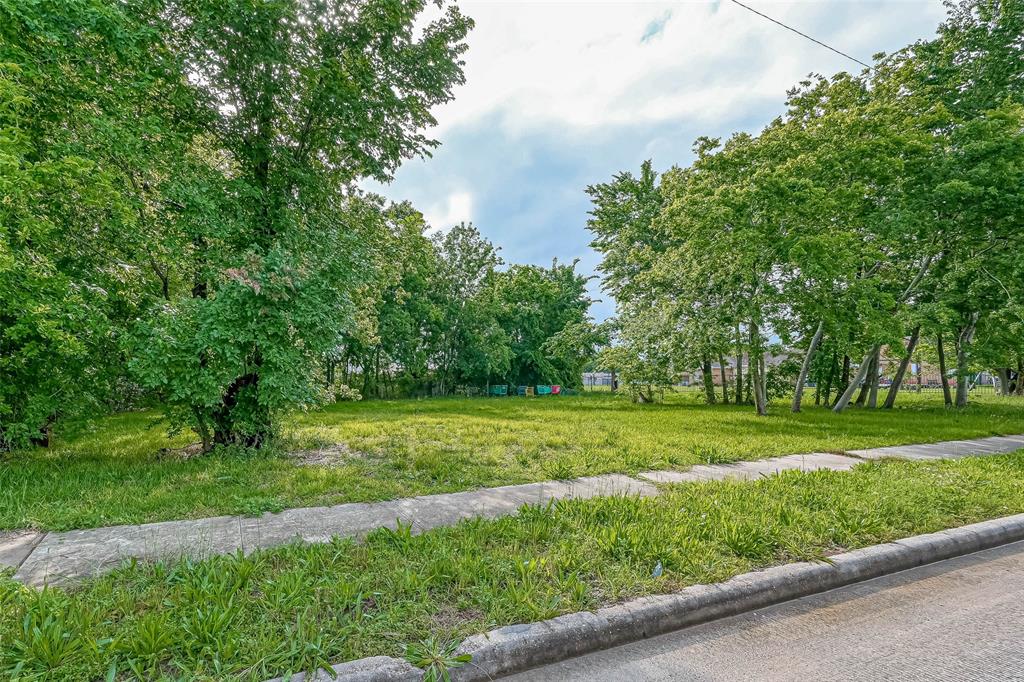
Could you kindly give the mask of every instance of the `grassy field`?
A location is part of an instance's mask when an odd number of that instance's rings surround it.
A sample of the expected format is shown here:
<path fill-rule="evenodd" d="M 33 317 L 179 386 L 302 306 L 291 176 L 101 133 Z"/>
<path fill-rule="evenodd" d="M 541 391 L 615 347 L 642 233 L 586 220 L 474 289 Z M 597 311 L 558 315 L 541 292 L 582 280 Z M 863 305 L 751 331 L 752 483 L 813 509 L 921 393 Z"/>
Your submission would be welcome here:
<path fill-rule="evenodd" d="M 179 449 L 195 439 L 187 433 L 168 440 L 155 412 L 118 414 L 61 434 L 55 447 L 22 452 L 0 459 L 0 528 L 70 529 L 231 513 L 252 514 L 291 507 L 384 499 L 530 481 L 659 468 L 684 468 L 699 462 L 760 458 L 778 455 L 1024 432 L 1024 404 L 1018 399 L 983 396 L 961 412 L 943 409 L 940 396 L 901 395 L 899 408 L 891 411 L 851 410 L 839 416 L 814 406 L 795 416 L 783 405 L 775 406 L 770 416 L 758 419 L 747 406 L 705 406 L 695 393 L 673 396 L 664 404 L 636 406 L 623 397 L 597 393 L 570 398 L 444 399 L 342 403 L 319 412 L 295 415 L 287 420 L 283 445 L 269 452 L 224 451 L 191 459 L 162 448 Z M 305 450 L 301 459 L 287 453 Z"/>
<path fill-rule="evenodd" d="M 720 581 L 738 573 L 787 561 L 820 558 L 838 551 L 1024 511 L 1024 451 L 1010 455 L 942 462 L 873 462 L 847 472 L 788 473 L 748 483 L 719 482 L 674 486 L 656 499 L 618 498 L 563 502 L 546 508 L 527 508 L 518 516 L 492 521 L 475 520 L 413 536 L 405 529 L 375 531 L 362 545 L 346 540 L 324 545 L 284 547 L 247 556 L 226 556 L 202 562 L 132 565 L 70 591 L 28 589 L 0 575 L 0 676 L 72 681 L 129 675 L 140 679 L 257 680 L 376 653 L 402 656 L 432 637 L 432 650 L 499 625 L 537 620 L 652 593 L 673 591 L 691 584 Z"/>

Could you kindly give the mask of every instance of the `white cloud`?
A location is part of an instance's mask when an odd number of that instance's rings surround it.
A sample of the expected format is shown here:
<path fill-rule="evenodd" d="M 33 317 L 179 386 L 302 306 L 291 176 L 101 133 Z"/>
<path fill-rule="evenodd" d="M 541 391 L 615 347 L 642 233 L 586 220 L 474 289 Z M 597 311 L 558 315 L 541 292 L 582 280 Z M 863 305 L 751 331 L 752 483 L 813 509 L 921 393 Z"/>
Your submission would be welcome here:
<path fill-rule="evenodd" d="M 483 2 L 466 0 L 459 7 L 476 21 L 466 56 L 467 84 L 457 90 L 455 101 L 437 110 L 440 137 L 448 128 L 499 112 L 501 124 L 509 133 L 551 124 L 580 128 L 685 118 L 693 122 L 713 120 L 727 112 L 743 111 L 765 97 L 779 96 L 810 71 L 859 70 L 858 66 L 730 2 Z M 877 35 L 889 22 L 910 16 L 935 26 L 944 14 L 940 0 L 910 3 L 863 3 L 863 20 L 838 32 L 845 44 L 836 46 L 865 61 L 880 48 Z M 751 0 L 751 6 L 812 33 L 834 13 L 837 2 L 772 2 Z M 653 39 L 644 40 L 654 27 L 658 29 Z"/>
<path fill-rule="evenodd" d="M 471 222 L 473 213 L 473 197 L 471 193 L 464 191 L 450 193 L 444 200 L 419 208 L 423 211 L 425 220 L 430 227 L 430 233 L 444 231 L 461 222 Z"/>

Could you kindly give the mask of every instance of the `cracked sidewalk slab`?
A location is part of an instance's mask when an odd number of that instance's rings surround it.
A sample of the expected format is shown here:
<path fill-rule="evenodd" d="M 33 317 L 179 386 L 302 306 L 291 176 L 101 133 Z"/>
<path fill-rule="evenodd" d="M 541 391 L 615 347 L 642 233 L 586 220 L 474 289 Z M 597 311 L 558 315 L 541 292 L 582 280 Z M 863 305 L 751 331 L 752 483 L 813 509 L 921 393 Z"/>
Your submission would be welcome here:
<path fill-rule="evenodd" d="M 914 460 L 937 459 L 952 459 L 967 456 L 979 456 L 1005 454 L 1024 448 L 1024 435 L 1014 435 L 962 440 L 946 441 L 934 443 L 893 446 L 854 450 L 848 450 L 847 454 L 866 459 L 896 458 Z"/>
<path fill-rule="evenodd" d="M 813 471 L 821 469 L 840 470 L 847 470 L 860 463 L 859 459 L 828 453 L 813 453 L 802 455 L 792 455 L 768 459 L 715 465 L 697 465 L 686 471 L 649 471 L 638 474 L 639 477 L 656 483 L 678 483 L 723 480 L 727 479 L 750 480 L 788 470 Z"/>

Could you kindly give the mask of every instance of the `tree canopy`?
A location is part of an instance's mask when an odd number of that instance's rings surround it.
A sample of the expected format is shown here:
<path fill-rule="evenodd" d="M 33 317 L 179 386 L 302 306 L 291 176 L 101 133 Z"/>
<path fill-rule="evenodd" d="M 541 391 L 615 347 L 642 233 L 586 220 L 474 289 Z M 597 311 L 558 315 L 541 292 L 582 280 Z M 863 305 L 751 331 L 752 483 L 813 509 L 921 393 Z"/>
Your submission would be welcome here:
<path fill-rule="evenodd" d="M 787 111 L 756 135 L 738 133 L 725 140 L 700 138 L 694 146 L 695 161 L 687 167 L 672 167 L 659 180 L 647 161 L 638 176 L 620 172 L 608 183 L 591 186 L 593 247 L 603 254 L 604 287 L 618 298 L 621 347 L 606 355 L 606 365 L 619 367 L 625 381 L 645 387 L 696 369 L 703 374 L 708 402 L 716 401 L 711 365 L 733 355 L 738 368 L 749 367 L 747 392 L 738 379 L 732 395 L 750 397 L 759 414 L 767 410 L 767 388 L 791 368 L 763 360 L 773 342 L 802 360 L 802 370 L 789 378 L 795 412 L 800 409 L 804 384 L 810 379 L 839 412 L 852 401 L 876 406 L 884 353 L 902 361 L 884 406 L 891 408 L 919 338 L 945 339 L 955 356 L 956 405 L 965 405 L 972 374 L 980 368 L 994 371 L 1007 391 L 1021 364 L 1022 253 L 1024 246 L 1021 199 L 1024 188 L 1024 47 L 1021 43 L 1024 8 L 1018 0 L 965 0 L 949 6 L 949 15 L 934 40 L 919 42 L 891 55 L 878 55 L 872 69 L 827 78 L 813 75 L 789 91 Z"/>

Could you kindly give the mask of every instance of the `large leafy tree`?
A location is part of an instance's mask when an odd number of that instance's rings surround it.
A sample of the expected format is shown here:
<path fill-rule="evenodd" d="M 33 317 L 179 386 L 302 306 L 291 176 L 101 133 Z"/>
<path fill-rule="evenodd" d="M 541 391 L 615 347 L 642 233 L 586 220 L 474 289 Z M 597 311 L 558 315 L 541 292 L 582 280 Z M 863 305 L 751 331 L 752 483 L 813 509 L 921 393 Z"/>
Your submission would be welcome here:
<path fill-rule="evenodd" d="M 183 78 L 180 59 L 166 50 L 160 35 L 169 28 L 155 5 L 83 0 L 24 2 L 0 1 L 0 403 L 0 450 L 46 439 L 44 432 L 55 419 L 101 409 L 124 384 L 124 357 L 117 349 L 128 325 L 168 291 L 174 272 L 156 264 L 158 233 L 184 213 L 178 200 L 199 169 L 191 165 L 189 147 L 202 119 L 195 114 L 195 93 Z"/>
<path fill-rule="evenodd" d="M 918 127 L 930 133 L 939 151 L 928 168 L 918 174 L 921 194 L 930 212 L 930 227 L 940 247 L 924 287 L 929 293 L 922 309 L 925 324 L 939 337 L 946 336 L 954 352 L 957 377 L 956 406 L 966 406 L 969 377 L 976 360 L 974 350 L 981 329 L 997 336 L 1004 335 L 990 320 L 1010 321 L 1006 314 L 1019 308 L 1019 291 L 1013 286 L 1024 234 L 1020 220 L 1021 184 L 1021 106 L 1024 102 L 1024 5 L 1018 0 L 965 0 L 948 4 L 949 13 L 935 40 L 918 42 L 883 61 L 875 79 L 878 96 L 896 102 L 915 117 Z M 1000 344 L 1008 354 L 999 364 L 1005 368 L 1015 360 L 1012 344 Z M 988 345 L 988 352 L 999 346 Z"/>
<path fill-rule="evenodd" d="M 691 167 L 668 170 L 659 186 L 648 166 L 638 179 L 625 173 L 587 189 L 595 204 L 588 226 L 596 232 L 606 287 L 617 296 L 621 348 L 612 353 L 624 364 L 651 363 L 670 337 L 677 368 L 702 369 L 708 402 L 716 401 L 710 366 L 735 343 L 737 370 L 749 358 L 748 386 L 758 413 L 765 412 L 769 384 L 778 387 L 782 372 L 771 376 L 763 360 L 767 343 L 773 336 L 804 358 L 794 386 L 793 411 L 800 411 L 804 383 L 811 378 L 829 394 L 836 388 L 835 411 L 851 404 L 877 406 L 884 352 L 899 359 L 885 405 L 891 408 L 921 337 L 945 338 L 955 357 L 958 407 L 965 405 L 970 374 L 980 366 L 997 368 L 1009 389 L 1020 347 L 1013 337 L 1020 318 L 1021 188 L 1021 94 L 1024 87 L 1024 8 L 1018 0 L 966 0 L 953 4 L 936 40 L 911 45 L 858 76 L 811 77 L 790 92 L 787 112 L 757 135 L 737 134 L 724 141 L 699 138 Z"/>
<path fill-rule="evenodd" d="M 166 49 L 179 56 L 209 120 L 200 137 L 207 163 L 218 170 L 218 196 L 205 213 L 203 224 L 173 240 L 188 244 L 195 278 L 148 318 L 134 348 L 134 368 L 143 382 L 166 397 L 178 419 L 195 427 L 206 443 L 261 445 L 273 429 L 273 412 L 287 406 L 309 404 L 319 398 L 315 369 L 353 318 L 349 295 L 362 276 L 360 264 L 366 256 L 358 227 L 364 208 L 349 198 L 345 189 L 364 176 L 384 181 L 405 158 L 426 153 L 436 144 L 421 131 L 433 122 L 430 108 L 451 98 L 453 86 L 463 80 L 461 57 L 471 23 L 453 6 L 444 6 L 433 20 L 416 27 L 427 3 L 397 0 L 340 1 L 169 0 L 161 12 L 175 29 L 166 36 Z"/>
<path fill-rule="evenodd" d="M 587 226 L 594 236 L 591 246 L 603 255 L 602 261 L 598 268 L 603 274 L 602 286 L 619 300 L 629 300 L 644 292 L 637 284 L 637 276 L 652 267 L 666 246 L 664 237 L 657 231 L 655 222 L 663 203 L 661 189 L 651 161 L 647 160 L 641 166 L 639 177 L 627 172 L 617 173 L 610 182 L 591 185 L 585 190 L 593 202 Z"/>
<path fill-rule="evenodd" d="M 530 265 L 514 265 L 505 271 L 494 273 L 489 282 L 486 297 L 499 325 L 507 336 L 511 354 L 508 372 L 491 372 L 495 376 L 517 385 L 544 384 L 581 385 L 583 366 L 591 357 L 601 338 L 587 317 L 591 302 L 586 289 L 589 278 L 575 271 L 576 262 L 560 265 L 556 260 L 549 268 Z"/>
<path fill-rule="evenodd" d="M 450 393 L 458 385 L 470 383 L 484 383 L 490 374 L 502 375 L 507 371 L 510 359 L 508 340 L 485 296 L 487 284 L 502 261 L 497 250 L 472 224 L 461 223 L 436 236 L 435 243 L 439 258 L 437 270 L 431 282 L 431 295 L 436 305 L 436 335 L 431 344 L 434 353 L 431 359 L 440 393 Z"/>

